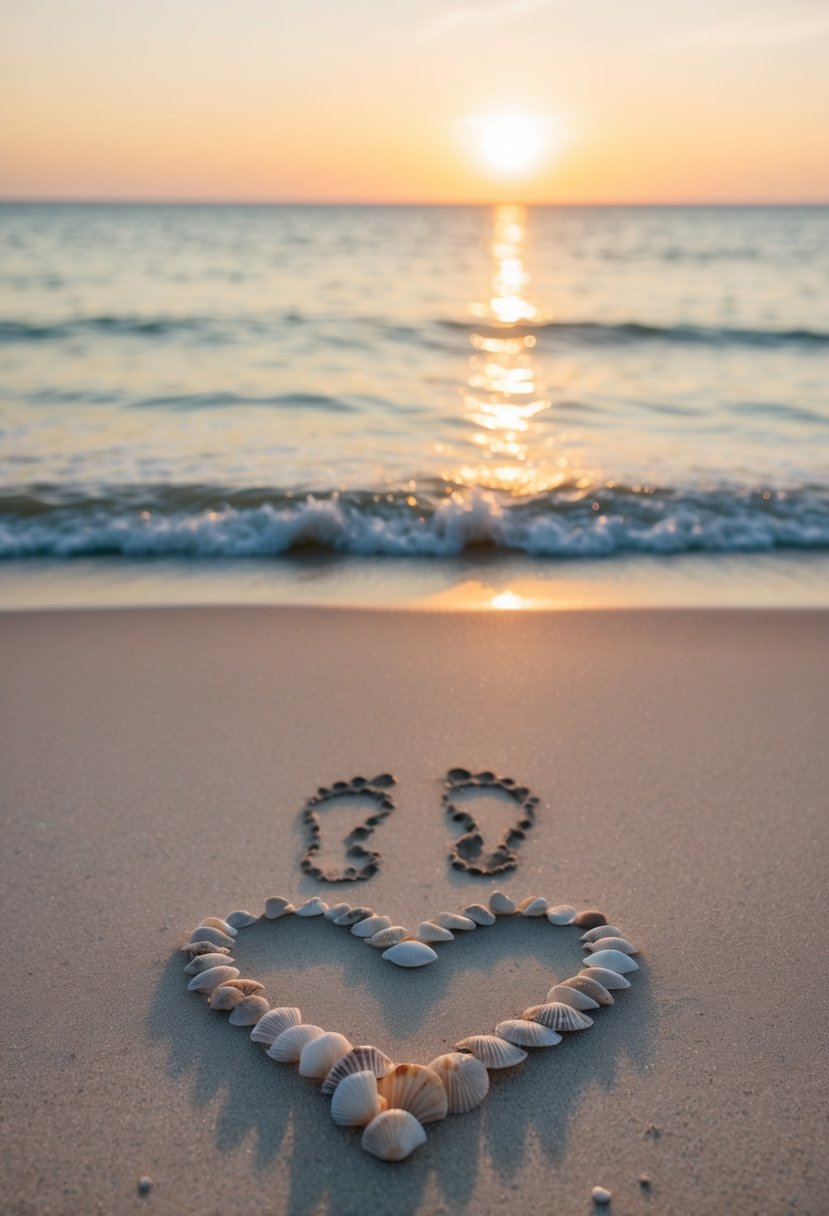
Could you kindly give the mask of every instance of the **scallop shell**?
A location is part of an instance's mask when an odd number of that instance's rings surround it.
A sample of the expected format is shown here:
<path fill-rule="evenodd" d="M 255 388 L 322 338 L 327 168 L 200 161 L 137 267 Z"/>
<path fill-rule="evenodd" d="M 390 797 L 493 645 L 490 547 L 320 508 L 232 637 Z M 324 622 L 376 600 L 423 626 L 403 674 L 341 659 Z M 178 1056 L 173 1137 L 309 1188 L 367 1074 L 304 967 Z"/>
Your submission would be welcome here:
<path fill-rule="evenodd" d="M 581 935 L 580 942 L 594 942 L 605 936 L 622 936 L 622 931 L 615 926 L 601 925 L 597 927 L 589 930 Z"/>
<path fill-rule="evenodd" d="M 261 982 L 251 979 L 245 979 L 241 978 L 227 981 L 221 986 L 231 986 L 235 988 L 244 996 L 248 996 L 258 994 L 264 992 L 264 986 Z"/>
<path fill-rule="evenodd" d="M 479 926 L 490 926 L 495 923 L 495 917 L 493 913 L 481 904 L 473 904 L 464 909 L 463 915 L 471 919 Z"/>
<path fill-rule="evenodd" d="M 517 909 L 520 914 L 525 917 L 540 917 L 546 915 L 549 905 L 548 901 L 542 897 L 529 897 L 519 903 Z"/>
<path fill-rule="evenodd" d="M 338 1085 L 332 1096 L 331 1111 L 332 1117 L 339 1126 L 362 1126 L 368 1123 L 385 1108 L 385 1101 L 378 1093 L 376 1075 L 370 1071 L 360 1071 L 346 1075 Z"/>
<path fill-rule="evenodd" d="M 587 1011 L 594 1010 L 600 1007 L 598 1002 L 587 994 L 575 988 L 562 984 L 552 987 L 546 997 L 546 1002 L 560 1002 L 580 1011 Z"/>
<path fill-rule="evenodd" d="M 235 910 L 228 914 L 226 921 L 229 925 L 236 929 L 247 927 L 259 921 L 260 917 L 245 910 Z"/>
<path fill-rule="evenodd" d="M 376 948 L 380 948 L 385 949 L 396 944 L 405 938 L 411 936 L 409 930 L 402 926 L 392 926 L 376 933 L 368 939 L 368 944 Z"/>
<path fill-rule="evenodd" d="M 562 981 L 562 986 L 572 988 L 581 992 L 592 998 L 601 1006 L 606 1006 L 614 1004 L 614 999 L 611 994 L 602 983 L 590 976 L 583 973 Z"/>
<path fill-rule="evenodd" d="M 215 1011 L 230 1012 L 243 998 L 243 993 L 235 988 L 223 985 L 221 985 L 208 997 L 208 1003 L 211 1009 Z"/>
<path fill-rule="evenodd" d="M 225 933 L 218 929 L 208 926 L 201 926 L 196 928 L 191 936 L 191 941 L 195 943 L 202 942 L 206 942 L 218 946 L 225 946 L 229 947 L 234 944 L 233 937 Z"/>
<path fill-rule="evenodd" d="M 236 978 L 241 974 L 237 968 L 224 965 L 218 965 L 210 968 L 195 976 L 187 985 L 188 991 L 196 992 L 211 993 L 221 984 L 227 980 Z"/>
<path fill-rule="evenodd" d="M 630 988 L 631 984 L 621 973 L 605 967 L 587 966 L 580 971 L 580 976 L 596 982 L 608 991 Z"/>
<path fill-rule="evenodd" d="M 572 924 L 584 929 L 590 929 L 601 926 L 607 923 L 607 918 L 603 913 L 595 909 L 587 909 L 578 913 Z"/>
<path fill-rule="evenodd" d="M 443 1054 L 432 1061 L 429 1066 L 440 1078 L 447 1092 L 448 1114 L 461 1114 L 472 1110 L 484 1100 L 489 1089 L 489 1076 L 485 1065 L 473 1055 L 457 1052 Z"/>
<path fill-rule="evenodd" d="M 577 915 L 577 911 L 574 907 L 566 905 L 557 905 L 548 909 L 547 914 L 547 919 L 551 924 L 560 925 L 569 925 L 573 923 Z"/>
<path fill-rule="evenodd" d="M 232 965 L 235 961 L 232 957 L 215 952 L 201 954 L 193 959 L 190 963 L 185 966 L 184 973 L 189 976 L 194 976 L 214 967 L 224 965 Z"/>
<path fill-rule="evenodd" d="M 375 915 L 355 923 L 351 928 L 352 935 L 362 938 L 370 938 L 379 932 L 392 926 L 392 922 L 390 917 L 383 915 Z"/>
<path fill-rule="evenodd" d="M 322 915 L 328 910 L 328 904 L 319 897 L 311 897 L 295 909 L 295 914 L 300 917 L 313 917 Z"/>
<path fill-rule="evenodd" d="M 286 1063 L 294 1063 L 299 1061 L 303 1048 L 309 1043 L 324 1033 L 321 1027 L 311 1024 L 304 1024 L 300 1023 L 289 1027 L 276 1037 L 266 1052 L 269 1058 Z"/>
<path fill-rule="evenodd" d="M 229 948 L 215 945 L 205 941 L 190 942 L 181 948 L 183 953 L 186 953 L 191 961 L 195 958 L 206 954 L 213 953 L 228 956 L 230 953 Z"/>
<path fill-rule="evenodd" d="M 638 964 L 627 954 L 615 949 L 601 949 L 590 955 L 585 961 L 587 966 L 606 968 L 621 975 L 639 970 Z"/>
<path fill-rule="evenodd" d="M 426 1141 L 426 1133 L 418 1120 L 407 1111 L 395 1109 L 381 1112 L 366 1127 L 361 1140 L 362 1148 L 374 1156 L 387 1161 L 400 1161 L 407 1157 Z"/>
<path fill-rule="evenodd" d="M 324 1079 L 321 1089 L 322 1094 L 333 1093 L 340 1081 L 347 1076 L 358 1072 L 369 1071 L 377 1078 L 383 1077 L 392 1071 L 395 1066 L 392 1060 L 376 1047 L 366 1045 L 354 1047 L 337 1061 Z"/>
<path fill-rule="evenodd" d="M 405 1063 L 396 1066 L 391 1072 L 378 1080 L 378 1092 L 387 1100 L 389 1109 L 403 1109 L 410 1113 L 422 1123 L 436 1121 L 444 1118 L 448 1110 L 448 1097 L 441 1078 L 429 1067 L 413 1063 Z"/>
<path fill-rule="evenodd" d="M 522 1047 L 547 1047 L 556 1045 L 561 1042 L 561 1036 L 552 1030 L 537 1022 L 520 1019 L 502 1021 L 496 1027 L 495 1034 L 506 1041 Z"/>
<path fill-rule="evenodd" d="M 344 926 L 349 927 L 358 922 L 374 915 L 373 909 L 365 907 L 357 907 L 355 908 L 350 908 L 335 919 L 333 923 L 339 926 Z"/>
<path fill-rule="evenodd" d="M 269 920 L 274 920 L 291 913 L 295 911 L 294 905 L 288 900 L 282 897 L 271 897 L 266 900 L 265 905 L 265 918 Z"/>
<path fill-rule="evenodd" d="M 208 917 L 200 922 L 199 928 L 206 927 L 213 927 L 231 938 L 235 938 L 237 934 L 236 928 L 223 919 L 216 917 Z"/>
<path fill-rule="evenodd" d="M 417 940 L 425 943 L 454 940 L 454 935 L 449 929 L 430 921 L 424 921 L 419 926 L 416 934 Z"/>
<path fill-rule="evenodd" d="M 346 1037 L 336 1032 L 328 1032 L 314 1039 L 305 1046 L 300 1054 L 299 1067 L 300 1075 L 320 1080 L 326 1077 L 338 1060 L 351 1050 L 352 1045 Z"/>
<path fill-rule="evenodd" d="M 250 995 L 243 995 L 243 999 L 237 1003 L 228 1020 L 231 1025 L 243 1027 L 256 1024 L 270 1009 L 268 1000 L 257 993 Z"/>
<path fill-rule="evenodd" d="M 445 912 L 441 912 L 435 918 L 435 923 L 441 927 L 450 930 L 457 930 L 470 931 L 477 928 L 476 922 L 470 918 L 457 913 Z"/>
<path fill-rule="evenodd" d="M 496 891 L 491 896 L 488 902 L 490 911 L 496 916 L 513 914 L 516 910 L 516 904 L 511 898 L 501 891 Z"/>
<path fill-rule="evenodd" d="M 251 1041 L 264 1044 L 269 1047 L 279 1035 L 289 1028 L 301 1024 L 301 1011 L 295 1007 L 278 1007 L 272 1009 L 259 1020 L 251 1032 Z"/>
<path fill-rule="evenodd" d="M 424 943 L 411 940 L 404 940 L 384 951 L 382 958 L 404 968 L 414 968 L 431 963 L 437 959 L 437 953 Z"/>
<path fill-rule="evenodd" d="M 341 902 L 329 907 L 324 914 L 325 919 L 332 921 L 335 921 L 340 916 L 350 910 L 351 905 L 345 902 Z"/>
<path fill-rule="evenodd" d="M 616 935 L 607 937 L 603 937 L 591 942 L 584 944 L 584 949 L 592 954 L 602 950 L 616 950 L 629 956 L 639 953 L 638 948 L 622 937 Z"/>
<path fill-rule="evenodd" d="M 514 1066 L 524 1061 L 528 1054 L 519 1047 L 496 1035 L 479 1035 L 469 1037 L 456 1044 L 456 1048 L 468 1051 L 485 1065 L 489 1069 L 499 1069 Z"/>
<path fill-rule="evenodd" d="M 522 1015 L 523 1019 L 536 1022 L 558 1032 L 571 1032 L 589 1028 L 593 1023 L 591 1018 L 569 1005 L 561 1002 L 554 1001 L 546 1004 L 533 1006 L 525 1010 Z"/>

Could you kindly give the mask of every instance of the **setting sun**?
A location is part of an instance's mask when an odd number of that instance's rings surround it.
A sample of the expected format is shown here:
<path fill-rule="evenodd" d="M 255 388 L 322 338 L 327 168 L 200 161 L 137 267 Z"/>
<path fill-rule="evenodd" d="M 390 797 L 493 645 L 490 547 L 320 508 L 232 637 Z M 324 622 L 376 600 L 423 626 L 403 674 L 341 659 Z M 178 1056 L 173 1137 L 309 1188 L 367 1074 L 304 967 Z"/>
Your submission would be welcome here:
<path fill-rule="evenodd" d="M 504 112 L 481 117 L 473 120 L 476 137 L 476 149 L 489 167 L 506 176 L 524 175 L 539 167 L 545 154 L 550 150 L 550 121 L 548 117 L 525 112 Z"/>

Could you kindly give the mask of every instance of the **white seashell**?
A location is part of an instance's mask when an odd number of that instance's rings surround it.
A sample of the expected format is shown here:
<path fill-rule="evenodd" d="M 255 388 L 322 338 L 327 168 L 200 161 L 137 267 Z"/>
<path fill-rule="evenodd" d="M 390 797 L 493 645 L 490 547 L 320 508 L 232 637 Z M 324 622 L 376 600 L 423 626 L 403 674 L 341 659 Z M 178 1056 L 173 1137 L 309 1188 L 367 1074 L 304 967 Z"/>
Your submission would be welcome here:
<path fill-rule="evenodd" d="M 354 924 L 351 928 L 351 932 L 353 936 L 369 939 L 377 933 L 392 926 L 392 922 L 390 917 L 382 915 L 376 915 L 364 919 Z"/>
<path fill-rule="evenodd" d="M 200 926 L 195 930 L 191 936 L 191 941 L 195 943 L 202 942 L 206 942 L 214 945 L 231 947 L 234 944 L 233 937 L 224 933 L 220 930 L 209 926 Z"/>
<path fill-rule="evenodd" d="M 349 927 L 358 922 L 374 915 L 374 910 L 366 907 L 361 907 L 351 908 L 351 907 L 335 919 L 333 923 L 339 926 Z"/>
<path fill-rule="evenodd" d="M 235 967 L 220 965 L 208 969 L 195 976 L 187 985 L 188 991 L 197 992 L 211 993 L 221 984 L 227 980 L 237 978 L 241 972 Z"/>
<path fill-rule="evenodd" d="M 449 930 L 459 930 L 470 931 L 477 928 L 476 922 L 470 918 L 456 913 L 442 912 L 435 919 L 435 923 L 439 926 Z"/>
<path fill-rule="evenodd" d="M 216 929 L 228 936 L 234 939 L 237 934 L 237 930 L 230 924 L 221 918 L 215 917 L 208 917 L 200 922 L 199 928 L 207 927 L 211 927 Z"/>
<path fill-rule="evenodd" d="M 600 1186 L 596 1186 L 592 1188 L 591 1197 L 596 1204 L 605 1205 L 610 1204 L 612 1197 L 612 1192 L 605 1188 Z"/>
<path fill-rule="evenodd" d="M 229 948 L 215 945 L 209 942 L 203 941 L 196 942 L 192 941 L 181 948 L 183 953 L 187 954 L 190 961 L 199 956 L 210 953 L 215 953 L 227 956 L 230 954 Z"/>
<path fill-rule="evenodd" d="M 223 986 L 233 987 L 237 990 L 244 996 L 256 995 L 264 992 L 264 986 L 260 981 L 244 978 L 228 980 L 224 982 Z"/>
<path fill-rule="evenodd" d="M 577 914 L 576 908 L 568 905 L 558 905 L 549 908 L 547 912 L 547 919 L 551 924 L 560 925 L 569 925 L 573 923 Z"/>
<path fill-rule="evenodd" d="M 521 1019 L 506 1020 L 498 1024 L 495 1031 L 496 1035 L 511 1043 L 524 1047 L 545 1047 L 557 1045 L 561 1042 L 561 1036 L 552 1030 L 534 1021 L 529 1021 Z"/>
<path fill-rule="evenodd" d="M 516 905 L 514 901 L 504 893 L 500 891 L 496 891 L 491 896 L 489 900 L 489 908 L 494 915 L 512 915 L 516 910 Z"/>
<path fill-rule="evenodd" d="M 264 1044 L 269 1047 L 279 1035 L 289 1028 L 301 1024 L 301 1011 L 295 1007 L 278 1007 L 272 1009 L 259 1020 L 251 1032 L 251 1041 Z"/>
<path fill-rule="evenodd" d="M 375 933 L 372 937 L 368 939 L 368 944 L 376 948 L 380 948 L 385 949 L 396 944 L 405 938 L 412 936 L 408 929 L 402 926 L 392 926 Z"/>
<path fill-rule="evenodd" d="M 629 956 L 639 953 L 638 949 L 625 939 L 620 936 L 609 936 L 601 938 L 589 943 L 585 943 L 584 949 L 591 953 L 597 952 L 601 950 L 617 950 Z"/>
<path fill-rule="evenodd" d="M 473 1109 L 483 1101 L 489 1089 L 489 1079 L 486 1066 L 473 1055 L 455 1052 L 442 1055 L 431 1061 L 429 1066 L 440 1078 L 447 1092 L 448 1114 L 458 1114 L 465 1113 Z"/>
<path fill-rule="evenodd" d="M 438 956 L 429 946 L 422 942 L 410 940 L 404 940 L 384 951 L 382 958 L 401 967 L 413 968 L 429 964 L 436 960 Z"/>
<path fill-rule="evenodd" d="M 600 1007 L 598 1002 L 586 993 L 572 987 L 561 984 L 550 989 L 546 998 L 547 1003 L 554 1002 L 560 1002 L 580 1011 L 594 1010 Z"/>
<path fill-rule="evenodd" d="M 385 1100 L 380 1097 L 377 1087 L 377 1078 L 372 1071 L 361 1071 L 346 1075 L 337 1086 L 332 1096 L 331 1111 L 332 1117 L 339 1126 L 362 1126 L 368 1123 L 385 1108 Z"/>
<path fill-rule="evenodd" d="M 529 897 L 519 903 L 517 909 L 520 914 L 525 917 L 540 917 L 546 915 L 549 905 L 548 901 L 542 897 Z"/>
<path fill-rule="evenodd" d="M 628 955 L 619 950 L 611 949 L 604 949 L 590 955 L 585 961 L 585 966 L 606 968 L 621 975 L 639 970 L 638 964 Z"/>
<path fill-rule="evenodd" d="M 419 925 L 416 935 L 418 941 L 426 943 L 433 942 L 454 940 L 454 935 L 451 930 L 435 923 L 431 921 L 424 921 Z"/>
<path fill-rule="evenodd" d="M 446 1091 L 440 1077 L 429 1067 L 412 1063 L 399 1064 L 389 1073 L 378 1080 L 378 1091 L 387 1101 L 389 1109 L 405 1109 L 423 1123 L 440 1120 L 446 1116 L 448 1109 L 448 1100 Z"/>
<path fill-rule="evenodd" d="M 393 1070 L 395 1066 L 392 1060 L 377 1048 L 367 1045 L 354 1047 L 337 1061 L 323 1081 L 321 1091 L 324 1095 L 332 1093 L 346 1076 L 363 1071 L 370 1071 L 378 1078 L 385 1076 Z"/>
<path fill-rule="evenodd" d="M 215 952 L 200 954 L 184 967 L 184 973 L 189 976 L 197 975 L 216 966 L 227 965 L 232 965 L 235 961 L 232 957 Z"/>
<path fill-rule="evenodd" d="M 294 905 L 288 900 L 282 897 L 271 897 L 266 900 L 265 905 L 265 918 L 269 920 L 274 920 L 291 913 L 295 911 Z"/>
<path fill-rule="evenodd" d="M 244 996 L 232 1011 L 228 1020 L 231 1025 L 238 1026 L 246 1026 L 255 1025 L 268 1012 L 270 1007 L 267 999 L 257 994 Z"/>
<path fill-rule="evenodd" d="M 237 930 L 241 928 L 247 927 L 259 921 L 260 917 L 245 910 L 236 910 L 228 914 L 226 918 L 227 923 Z"/>
<path fill-rule="evenodd" d="M 615 1000 L 603 984 L 590 975 L 580 974 L 563 981 L 561 986 L 570 987 L 586 994 L 603 1006 L 612 1005 Z"/>
<path fill-rule="evenodd" d="M 352 1045 L 349 1040 L 342 1035 L 335 1032 L 328 1032 L 309 1042 L 303 1049 L 300 1055 L 299 1066 L 300 1075 L 315 1079 L 324 1079 L 339 1059 L 351 1050 Z"/>
<path fill-rule="evenodd" d="M 379 1159 L 389 1161 L 400 1161 L 407 1157 L 426 1141 L 426 1133 L 418 1120 L 407 1111 L 395 1109 L 381 1112 L 366 1127 L 361 1140 L 363 1149 Z"/>
<path fill-rule="evenodd" d="M 285 1063 L 294 1063 L 299 1061 L 302 1051 L 306 1045 L 324 1033 L 321 1027 L 311 1024 L 298 1024 L 287 1028 L 274 1040 L 266 1053 L 269 1058 Z"/>
<path fill-rule="evenodd" d="M 585 942 L 593 942 L 605 936 L 622 936 L 622 931 L 614 926 L 602 925 L 601 926 L 588 930 L 580 936 L 580 941 Z"/>
<path fill-rule="evenodd" d="M 212 1010 L 217 1011 L 229 1012 L 239 1003 L 244 999 L 242 992 L 235 988 L 229 986 L 221 985 L 208 997 L 208 1004 Z"/>
<path fill-rule="evenodd" d="M 631 987 L 630 981 L 618 972 L 605 967 L 587 966 L 580 972 L 580 976 L 595 982 L 602 986 L 606 991 L 627 989 Z"/>
<path fill-rule="evenodd" d="M 456 1048 L 466 1050 L 478 1059 L 489 1069 L 497 1069 L 515 1066 L 527 1059 L 527 1053 L 517 1046 L 496 1035 L 480 1035 L 466 1038 L 456 1044 Z"/>
<path fill-rule="evenodd" d="M 479 926 L 490 926 L 495 923 L 495 917 L 493 913 L 481 904 L 473 904 L 464 909 L 463 915 L 474 921 Z"/>
<path fill-rule="evenodd" d="M 345 902 L 341 902 L 329 907 L 324 914 L 324 916 L 327 920 L 334 921 L 340 916 L 350 910 L 351 905 Z"/>
<path fill-rule="evenodd" d="M 542 1025 L 558 1032 L 571 1032 L 589 1028 L 593 1023 L 591 1018 L 569 1005 L 558 1001 L 528 1008 L 523 1013 L 521 1017 L 529 1021 L 535 1021 Z"/>
<path fill-rule="evenodd" d="M 295 909 L 295 914 L 300 917 L 311 917 L 323 915 L 328 908 L 328 904 L 319 897 L 311 897 Z"/>

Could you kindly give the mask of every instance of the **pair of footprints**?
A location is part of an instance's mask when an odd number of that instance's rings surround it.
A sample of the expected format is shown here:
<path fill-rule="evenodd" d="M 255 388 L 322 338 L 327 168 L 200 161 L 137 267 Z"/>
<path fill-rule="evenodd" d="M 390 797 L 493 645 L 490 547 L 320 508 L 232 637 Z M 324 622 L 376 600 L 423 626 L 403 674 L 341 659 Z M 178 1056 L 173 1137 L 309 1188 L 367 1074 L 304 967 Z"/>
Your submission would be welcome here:
<path fill-rule="evenodd" d="M 445 775 L 442 802 L 448 818 L 464 830 L 449 855 L 452 866 L 472 874 L 490 876 L 514 869 L 518 863 L 516 849 L 534 823 L 538 799 L 529 789 L 509 777 L 501 777 L 490 771 L 475 773 L 463 768 L 453 768 Z M 365 846 L 377 826 L 385 820 L 394 808 L 391 791 L 397 782 L 392 774 L 384 773 L 369 780 L 359 776 L 349 781 L 335 781 L 331 787 L 320 787 L 305 805 L 302 815 L 308 827 L 309 842 L 300 866 L 308 875 L 322 881 L 334 882 L 366 880 L 379 870 L 381 855 Z M 344 805 L 342 799 L 367 800 L 375 806 L 370 814 L 349 832 L 343 841 L 346 865 L 340 870 L 324 869 L 318 864 L 322 841 L 322 813 L 329 807 Z M 487 848 L 481 828 L 469 811 L 457 805 L 457 800 L 494 792 L 514 804 L 517 818 L 505 830 L 494 848 Z"/>

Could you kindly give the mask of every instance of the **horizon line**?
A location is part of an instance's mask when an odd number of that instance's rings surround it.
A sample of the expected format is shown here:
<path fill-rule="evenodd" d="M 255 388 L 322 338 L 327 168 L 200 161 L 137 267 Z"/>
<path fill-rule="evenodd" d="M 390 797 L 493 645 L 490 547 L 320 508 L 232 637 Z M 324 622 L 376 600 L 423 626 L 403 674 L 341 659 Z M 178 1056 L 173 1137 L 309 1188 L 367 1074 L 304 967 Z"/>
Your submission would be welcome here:
<path fill-rule="evenodd" d="M 185 206 L 300 207 L 472 207 L 521 206 L 529 208 L 606 207 L 618 208 L 629 207 L 717 207 L 728 208 L 751 207 L 829 207 L 829 198 L 811 199 L 770 199 L 634 200 L 567 200 L 527 201 L 521 199 L 478 201 L 438 200 L 416 200 L 277 198 L 271 199 L 176 197 L 36 196 L 11 196 L 0 196 L 0 205 L 111 206 Z"/>

